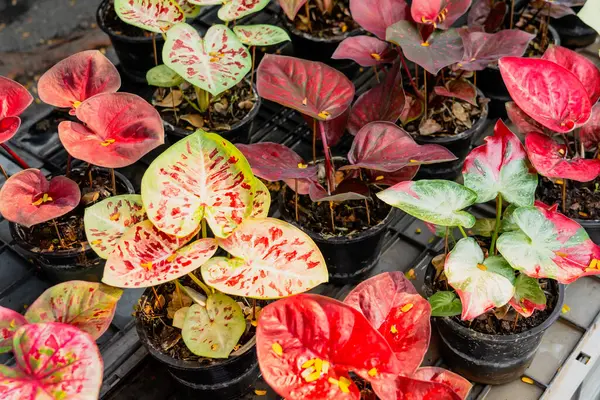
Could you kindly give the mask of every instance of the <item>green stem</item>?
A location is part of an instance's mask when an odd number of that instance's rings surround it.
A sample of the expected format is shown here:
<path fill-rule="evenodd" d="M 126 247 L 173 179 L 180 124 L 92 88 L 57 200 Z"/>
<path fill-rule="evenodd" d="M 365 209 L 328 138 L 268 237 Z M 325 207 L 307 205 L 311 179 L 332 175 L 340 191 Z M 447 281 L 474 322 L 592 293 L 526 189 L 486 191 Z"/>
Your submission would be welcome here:
<path fill-rule="evenodd" d="M 458 227 L 464 238 L 468 238 L 468 236 L 464 230 L 462 226 L 458 226 Z"/>
<path fill-rule="evenodd" d="M 210 288 L 199 279 L 191 272 L 187 275 L 207 294 L 205 295 L 209 296 L 213 293 Z"/>
<path fill-rule="evenodd" d="M 495 245 L 498 237 L 501 220 L 502 210 L 502 195 L 499 193 L 496 199 L 496 220 L 493 234 L 489 254 L 491 255 L 495 254 Z"/>
<path fill-rule="evenodd" d="M 195 91 L 197 96 L 197 100 L 200 111 L 201 112 L 203 113 L 207 111 L 209 107 L 210 103 L 209 94 L 208 92 L 196 86 L 194 86 Z"/>
<path fill-rule="evenodd" d="M 202 228 L 202 238 L 207 238 L 207 228 L 206 221 L 207 220 L 203 219 L 201 224 Z"/>
<path fill-rule="evenodd" d="M 188 97 L 184 94 L 183 95 L 183 90 L 180 89 L 182 93 L 183 98 L 184 98 L 189 105 L 197 111 L 200 112 L 202 112 L 198 106 Z"/>

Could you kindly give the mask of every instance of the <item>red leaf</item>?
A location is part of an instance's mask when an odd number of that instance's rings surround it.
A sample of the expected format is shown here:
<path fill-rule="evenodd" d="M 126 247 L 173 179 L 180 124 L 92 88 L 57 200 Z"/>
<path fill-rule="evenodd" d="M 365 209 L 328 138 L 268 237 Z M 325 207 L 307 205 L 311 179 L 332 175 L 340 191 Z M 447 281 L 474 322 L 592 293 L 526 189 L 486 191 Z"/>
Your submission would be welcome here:
<path fill-rule="evenodd" d="M 348 129 L 351 134 L 355 135 L 362 127 L 371 122 L 378 121 L 396 122 L 405 108 L 405 93 L 402 86 L 402 77 L 399 64 L 395 63 L 388 71 L 384 80 L 380 83 L 360 96 L 353 105 L 348 123 Z"/>
<path fill-rule="evenodd" d="M 575 5 L 581 5 L 586 1 L 575 2 L 568 4 L 560 4 L 559 2 L 555 2 L 543 0 L 532 1 L 531 5 L 536 8 L 540 10 L 540 16 L 549 16 L 553 18 L 561 18 L 565 16 L 577 14 L 571 7 Z"/>
<path fill-rule="evenodd" d="M 313 202 L 324 201 L 332 201 L 339 202 L 353 200 L 363 200 L 367 199 L 370 192 L 368 185 L 364 182 L 357 178 L 347 178 L 338 184 L 335 190 L 330 194 L 317 182 L 312 182 L 309 188 L 310 197 Z"/>
<path fill-rule="evenodd" d="M 525 135 L 531 132 L 538 132 L 543 133 L 545 129 L 543 126 L 523 112 L 514 102 L 506 102 L 505 105 L 508 116 L 511 122 L 515 125 L 517 129 L 521 134 Z"/>
<path fill-rule="evenodd" d="M 333 59 L 349 59 L 364 67 L 369 67 L 391 62 L 395 59 L 397 54 L 389 48 L 389 44 L 386 42 L 373 37 L 363 35 L 350 37 L 344 40 L 340 43 L 331 57 Z"/>
<path fill-rule="evenodd" d="M 473 385 L 468 380 L 457 374 L 439 367 L 423 367 L 418 369 L 412 377 L 419 380 L 442 383 L 452 388 L 453 391 L 462 399 L 466 399 Z"/>
<path fill-rule="evenodd" d="M 403 400 L 410 399 L 435 400 L 462 400 L 460 396 L 449 386 L 442 383 L 431 381 L 427 381 L 406 377 L 401 375 L 383 382 L 375 382 L 371 384 L 378 397 L 384 400 Z"/>
<path fill-rule="evenodd" d="M 257 89 L 260 96 L 266 99 L 296 110 L 319 120 L 326 120 L 335 118 L 342 114 L 349 106 L 354 96 L 354 86 L 348 78 L 337 70 L 322 63 L 304 60 L 292 57 L 273 55 L 266 54 L 257 70 Z"/>
<path fill-rule="evenodd" d="M 519 302 L 513 297 L 509 303 L 515 310 L 517 312 L 526 318 L 528 318 L 537 310 L 543 311 L 546 307 L 546 304 L 537 304 L 533 302 L 528 299 L 523 299 Z"/>
<path fill-rule="evenodd" d="M 81 194 L 78 185 L 68 178 L 61 176 L 54 177 L 49 182 L 39 169 L 28 169 L 17 173 L 8 179 L 0 190 L 0 213 L 8 220 L 27 227 L 42 223 L 61 216 L 71 211 L 79 204 Z"/>
<path fill-rule="evenodd" d="M 449 29 L 455 21 L 466 12 L 471 4 L 471 0 L 413 0 L 411 7 L 411 15 L 413 20 L 418 23 L 434 25 L 434 27 L 442 29 Z"/>
<path fill-rule="evenodd" d="M 244 155 L 250 164 L 252 171 L 256 176 L 269 181 L 277 181 L 291 179 L 316 178 L 317 170 L 317 166 L 308 166 L 303 159 L 299 155 L 289 148 L 281 144 L 270 142 L 264 142 L 249 145 L 241 144 L 235 145 Z"/>
<path fill-rule="evenodd" d="M 0 353 L 4 353 L 8 352 L 12 349 L 13 337 L 16 330 L 22 326 L 27 324 L 28 322 L 21 314 L 11 309 L 3 307 L 0 307 Z"/>
<path fill-rule="evenodd" d="M 445 86 L 438 86 L 434 87 L 434 91 L 436 95 L 453 98 L 457 98 L 468 102 L 476 106 L 477 104 L 477 91 L 474 85 L 468 81 L 464 79 L 454 79 L 447 82 Z"/>
<path fill-rule="evenodd" d="M 594 150 L 600 146 L 600 103 L 596 103 L 592 108 L 592 116 L 588 122 L 581 128 L 580 133 L 580 137 L 583 142 L 586 149 Z"/>
<path fill-rule="evenodd" d="M 505 17 L 507 9 L 507 4 L 504 2 L 495 2 L 491 0 L 476 0 L 471 7 L 468 14 L 467 23 L 469 27 L 482 26 L 485 28 L 485 32 L 495 32 L 501 25 Z"/>
<path fill-rule="evenodd" d="M 410 281 L 400 272 L 392 272 L 377 275 L 363 282 L 350 292 L 343 302 L 360 311 L 388 342 L 401 364 L 401 374 L 412 375 L 421 363 L 429 345 L 431 308 L 427 300 L 420 296 Z"/>
<path fill-rule="evenodd" d="M 20 118 L 18 117 L 32 102 L 33 98 L 27 89 L 18 83 L 5 77 L 0 76 L 0 143 L 7 141 L 15 135 L 20 125 Z"/>
<path fill-rule="evenodd" d="M 117 91 L 122 83 L 118 72 L 114 65 L 98 50 L 87 50 L 70 56 L 59 62 L 50 69 L 38 80 L 38 93 L 42 101 L 56 107 L 67 108 L 77 108 L 79 104 L 97 94 L 104 93 L 112 93 Z"/>
<path fill-rule="evenodd" d="M 348 155 L 348 159 L 352 165 L 341 169 L 363 168 L 387 172 L 393 172 L 409 165 L 416 165 L 450 161 L 457 159 L 448 149 L 440 145 L 429 144 L 425 145 L 418 145 L 410 135 L 401 128 L 392 123 L 386 122 L 373 122 L 366 125 L 358 132 Z"/>
<path fill-rule="evenodd" d="M 590 102 L 592 105 L 596 103 L 600 97 L 600 71 L 596 65 L 586 57 L 564 47 L 552 45 L 547 49 L 542 58 L 553 62 L 565 68 L 573 73 L 583 85 L 589 96 Z"/>
<path fill-rule="evenodd" d="M 389 173 L 380 171 L 372 170 L 366 170 L 366 176 L 368 181 L 372 183 L 376 183 L 379 185 L 385 185 L 392 186 L 398 183 L 412 180 L 417 173 L 419 169 L 419 164 L 414 166 L 407 166 L 397 171 L 391 172 Z"/>
<path fill-rule="evenodd" d="M 60 139 L 68 152 L 75 158 L 106 168 L 119 168 L 127 166 L 137 161 L 148 152 L 164 143 L 164 128 L 159 114 L 152 106 L 139 96 L 127 93 L 106 93 L 97 95 L 81 104 L 76 111 L 77 118 L 86 125 L 75 122 L 65 121 L 60 123 L 58 129 Z"/>
<path fill-rule="evenodd" d="M 364 29 L 374 34 L 382 40 L 386 40 L 386 28 L 391 25 L 399 21 L 404 20 L 410 17 L 408 6 L 405 0 L 350 0 L 350 11 L 355 21 Z"/>
<path fill-rule="evenodd" d="M 302 294 L 283 299 L 269 305 L 262 310 L 257 329 L 257 351 L 261 371 L 266 382 L 280 395 L 290 400 L 360 399 L 359 388 L 351 381 L 346 394 L 342 392 L 338 382 L 343 379 L 351 380 L 347 372 L 351 371 L 372 383 L 380 380 L 387 374 L 397 374 L 400 368 L 399 363 L 385 339 L 373 328 L 362 314 L 353 308 L 333 299 L 317 295 Z M 316 359 L 329 363 L 327 370 L 315 375 L 315 380 L 308 383 L 301 374 L 308 368 L 301 368 L 307 361 Z M 376 373 L 372 378 L 368 372 L 374 369 Z"/>
<path fill-rule="evenodd" d="M 568 148 L 564 144 L 560 144 L 553 139 L 540 133 L 532 132 L 527 135 L 525 143 L 529 159 L 535 168 L 540 174 L 549 178 L 557 178 L 570 179 L 581 182 L 587 182 L 592 180 L 600 175 L 600 159 L 588 159 L 576 158 L 572 159 L 564 158 Z"/>
<path fill-rule="evenodd" d="M 541 124 L 556 132 L 565 133 L 585 124 L 591 115 L 591 105 L 586 90 L 576 76 L 566 69 L 550 61 L 530 58 L 506 57 L 499 61 L 500 70 L 505 83 L 512 98 L 523 111 Z"/>
<path fill-rule="evenodd" d="M 401 114 L 399 118 L 401 122 L 404 126 L 409 123 L 419 118 L 424 112 L 424 104 L 422 100 L 415 97 L 409 94 L 405 94 L 406 102 L 404 109 Z"/>

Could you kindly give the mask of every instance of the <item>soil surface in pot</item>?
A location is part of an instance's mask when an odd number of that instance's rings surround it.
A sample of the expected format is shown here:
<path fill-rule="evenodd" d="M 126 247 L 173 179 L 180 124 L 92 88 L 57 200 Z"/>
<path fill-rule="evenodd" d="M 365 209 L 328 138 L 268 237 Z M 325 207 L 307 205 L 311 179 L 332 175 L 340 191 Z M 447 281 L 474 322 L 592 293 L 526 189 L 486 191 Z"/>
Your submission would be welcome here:
<path fill-rule="evenodd" d="M 323 14 L 315 2 L 308 2 L 310 17 L 310 23 L 307 17 L 305 6 L 301 8 L 293 22 L 292 22 L 297 29 L 302 32 L 308 33 L 312 36 L 322 38 L 328 38 L 342 35 L 347 32 L 352 31 L 360 27 L 352 18 L 349 7 L 349 0 L 339 0 L 334 2 L 332 13 Z"/>
<path fill-rule="evenodd" d="M 534 39 L 530 41 L 523 57 L 540 57 L 554 41 L 551 33 L 547 28 L 548 22 L 544 16 L 546 22 L 540 30 L 540 22 L 543 18 L 538 15 L 536 18 L 537 10 L 529 10 L 524 12 L 519 20 L 514 27 L 527 32 L 536 35 Z"/>
<path fill-rule="evenodd" d="M 562 210 L 562 184 L 558 184 L 545 177 L 541 177 L 536 193 L 536 198 L 548 205 L 559 204 L 559 211 L 571 218 L 575 218 L 589 220 L 600 220 L 600 178 L 589 182 L 579 182 L 568 179 L 566 194 L 566 212 Z"/>
<path fill-rule="evenodd" d="M 199 128 L 207 131 L 216 132 L 230 131 L 233 125 L 240 122 L 251 112 L 257 100 L 248 80 L 244 80 L 235 86 L 219 95 L 211 98 L 208 112 L 201 113 L 197 108 L 197 98 L 193 86 L 188 84 L 182 85 L 183 91 L 176 89 L 171 90 L 162 88 L 155 91 L 152 103 L 160 113 L 163 120 L 179 128 L 192 132 Z"/>
<path fill-rule="evenodd" d="M 197 361 L 200 365 L 209 366 L 219 360 L 198 356 L 192 353 L 185 344 L 181 335 L 181 330 L 172 326 L 174 312 L 183 307 L 189 307 L 192 303 L 192 299 L 181 290 L 181 296 L 175 291 L 175 282 L 169 282 L 155 287 L 158 298 L 153 293 L 149 296 L 142 295 L 136 308 L 136 317 L 141 321 L 143 328 L 147 333 L 148 338 L 155 347 L 174 359 L 186 361 Z M 252 303 L 244 298 L 232 296 L 242 308 L 246 317 L 246 329 L 234 351 L 238 349 L 250 341 L 255 334 L 256 328 L 252 323 L 253 317 L 253 310 Z M 192 287 L 201 294 L 205 292 L 197 286 L 188 275 L 178 279 L 182 285 Z M 257 301 L 255 320 L 257 320 L 261 309 L 267 303 L 263 301 Z"/>
<path fill-rule="evenodd" d="M 105 26 L 114 34 L 119 36 L 134 37 L 147 37 L 151 38 L 154 33 L 123 22 L 116 13 L 114 7 L 114 0 L 109 0 L 107 5 L 101 9 L 101 18 L 104 22 Z"/>
<path fill-rule="evenodd" d="M 82 197 L 79 205 L 71 212 L 54 220 L 56 224 L 52 221 L 35 225 L 30 228 L 17 225 L 18 230 L 24 241 L 42 253 L 49 252 L 54 252 L 58 250 L 83 249 L 87 241 L 84 226 L 84 212 L 86 207 L 112 196 L 112 185 L 109 172 L 105 171 L 102 175 L 96 169 L 92 169 L 92 178 L 91 182 L 85 170 L 77 170 L 69 177 L 79 185 Z M 127 193 L 127 189 L 117 178 L 117 194 Z"/>

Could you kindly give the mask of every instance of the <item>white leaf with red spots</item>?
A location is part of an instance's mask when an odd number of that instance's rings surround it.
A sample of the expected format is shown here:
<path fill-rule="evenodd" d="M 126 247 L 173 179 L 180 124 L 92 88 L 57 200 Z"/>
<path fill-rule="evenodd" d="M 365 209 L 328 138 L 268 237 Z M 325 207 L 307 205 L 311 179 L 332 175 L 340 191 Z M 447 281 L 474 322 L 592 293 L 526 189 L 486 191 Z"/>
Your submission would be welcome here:
<path fill-rule="evenodd" d="M 270 0 L 229 0 L 224 2 L 222 7 L 218 10 L 218 17 L 224 21 L 234 21 L 243 17 L 259 11 L 265 8 L 268 4 Z"/>
<path fill-rule="evenodd" d="M 176 0 L 177 3 L 183 12 L 185 16 L 185 18 L 196 18 L 201 12 L 201 7 L 198 5 L 186 0 Z M 216 4 L 220 4 L 220 1 L 219 3 Z"/>
<path fill-rule="evenodd" d="M 175 0 L 115 0 L 114 5 L 115 10 L 120 19 L 127 23 L 152 32 L 159 33 L 166 31 L 173 25 L 185 20 L 185 14 Z"/>
<path fill-rule="evenodd" d="M 271 196 L 269 190 L 264 183 L 257 178 L 255 178 L 255 191 L 253 203 L 253 210 L 250 218 L 256 219 L 260 219 L 268 217 L 269 210 L 271 202 Z"/>
<path fill-rule="evenodd" d="M 268 46 L 291 40 L 286 31 L 274 25 L 262 24 L 258 24 L 256 25 L 243 25 L 235 26 L 233 29 L 239 40 L 246 45 L 251 46 Z"/>
<path fill-rule="evenodd" d="M 18 328 L 28 323 L 27 320 L 20 314 L 13 310 L 4 307 L 0 307 L 0 354 L 8 352 L 12 349 L 12 339 L 15 332 Z"/>
<path fill-rule="evenodd" d="M 212 5 L 216 5 L 223 4 L 223 0 L 187 0 L 191 3 L 197 5 L 203 6 Z"/>
<path fill-rule="evenodd" d="M 203 264 L 214 254 L 218 247 L 215 239 L 207 238 L 195 241 L 182 248 L 197 232 L 193 232 L 186 237 L 180 238 L 169 235 L 157 229 L 150 221 L 146 220 L 134 226 L 127 230 L 113 252 L 107 260 L 102 281 L 107 284 L 118 287 L 128 288 L 133 287 L 146 287 L 153 286 L 176 279 L 197 269 Z"/>
<path fill-rule="evenodd" d="M 210 27 L 203 39 L 193 26 L 183 23 L 178 23 L 167 32 L 167 40 L 164 46 L 162 55 L 165 64 L 190 83 L 210 93 L 215 96 L 234 86 L 242 80 L 250 70 L 252 63 L 250 55 L 245 47 L 231 30 L 224 25 L 214 25 Z"/>
<path fill-rule="evenodd" d="M 107 259 L 122 236 L 128 228 L 146 219 L 147 219 L 140 195 L 123 195 L 119 196 L 113 196 L 85 209 L 84 222 L 87 240 L 94 251 L 103 259 Z"/>
<path fill-rule="evenodd" d="M 201 271 L 205 282 L 221 292 L 246 297 L 265 299 L 281 298 L 304 292 L 328 280 L 328 275 L 325 261 L 318 248 L 309 236 L 291 224 L 272 218 L 266 218 L 261 220 L 246 220 L 226 239 L 218 239 L 219 246 L 231 254 L 235 258 L 216 257 L 204 264 Z"/>

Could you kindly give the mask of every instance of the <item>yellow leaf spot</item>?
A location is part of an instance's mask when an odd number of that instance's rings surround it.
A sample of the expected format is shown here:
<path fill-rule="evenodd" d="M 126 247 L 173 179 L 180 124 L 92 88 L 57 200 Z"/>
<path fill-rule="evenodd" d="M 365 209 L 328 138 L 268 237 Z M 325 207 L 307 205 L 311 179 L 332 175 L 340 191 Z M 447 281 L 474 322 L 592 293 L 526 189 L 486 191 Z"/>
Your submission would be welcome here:
<path fill-rule="evenodd" d="M 373 368 L 369 370 L 368 373 L 369 376 L 374 377 L 376 376 L 378 372 L 376 368 Z"/>
<path fill-rule="evenodd" d="M 302 364 L 301 368 L 304 369 L 306 369 L 314 365 L 315 363 L 315 359 L 310 359 L 308 360 Z"/>
<path fill-rule="evenodd" d="M 177 258 L 177 254 L 173 253 L 175 254 L 170 255 L 167 259 L 168 262 L 171 262 Z"/>
<path fill-rule="evenodd" d="M 420 44 L 422 45 L 420 46 L 424 47 L 428 47 L 431 45 L 427 42 L 424 42 Z"/>
<path fill-rule="evenodd" d="M 339 380 L 339 386 L 342 392 L 347 393 L 349 393 L 349 387 L 352 383 L 352 381 L 347 378 L 343 376 L 341 376 Z"/>
<path fill-rule="evenodd" d="M 307 98 L 305 97 L 302 101 L 302 105 L 306 106 L 307 104 Z"/>
<path fill-rule="evenodd" d="M 12 320 L 11 320 L 9 324 L 9 328 L 12 330 L 14 330 L 16 326 L 16 323 L 14 319 Z"/>
<path fill-rule="evenodd" d="M 41 198 L 40 197 L 37 201 L 30 203 L 34 206 L 38 206 L 42 204 L 43 203 L 43 199 Z"/>
<path fill-rule="evenodd" d="M 261 390 L 255 389 L 254 391 L 257 396 L 264 396 L 268 393 L 267 392 L 266 390 Z"/>
<path fill-rule="evenodd" d="M 73 108 L 77 108 L 83 103 L 79 101 L 78 101 L 74 101 L 73 104 Z"/>
<path fill-rule="evenodd" d="M 378 176 L 374 179 L 377 181 L 383 180 L 384 178 L 384 176 L 382 175 Z"/>
<path fill-rule="evenodd" d="M 370 56 L 377 61 L 380 61 L 381 60 L 381 56 L 377 53 L 371 53 Z"/>
<path fill-rule="evenodd" d="M 318 113 L 318 116 L 323 119 L 327 119 L 332 115 L 327 111 L 322 111 Z"/>
<path fill-rule="evenodd" d="M 556 182 L 557 185 L 562 185 L 564 181 L 561 179 L 557 179 Z"/>
<path fill-rule="evenodd" d="M 215 343 L 211 345 L 211 350 L 214 351 L 218 350 L 219 347 L 218 344 Z"/>
<path fill-rule="evenodd" d="M 329 383 L 333 385 L 339 386 L 339 381 L 332 377 L 329 377 L 328 380 Z"/>
<path fill-rule="evenodd" d="M 115 142 L 115 139 L 106 139 L 105 141 L 101 142 L 101 146 L 106 147 L 110 145 Z"/>
<path fill-rule="evenodd" d="M 410 159 L 409 162 L 414 163 L 418 163 L 419 161 L 418 160 Z"/>
<path fill-rule="evenodd" d="M 565 154 L 565 150 L 564 149 L 560 149 L 558 150 L 559 154 L 564 155 Z"/>
<path fill-rule="evenodd" d="M 305 169 L 309 166 L 307 164 L 299 163 L 298 163 L 297 167 L 300 169 Z"/>
<path fill-rule="evenodd" d="M 460 68 L 463 67 L 463 64 L 459 63 L 456 65 Z"/>
<path fill-rule="evenodd" d="M 482 271 L 487 271 L 487 267 L 485 265 L 481 264 L 477 264 L 477 268 L 481 270 Z"/>
<path fill-rule="evenodd" d="M 584 212 L 578 212 L 578 214 L 582 217 L 586 218 L 590 216 L 586 213 Z"/>
<path fill-rule="evenodd" d="M 392 325 L 390 329 L 390 332 L 393 334 L 397 334 L 398 332 L 397 327 L 396 329 L 396 325 Z"/>
<path fill-rule="evenodd" d="M 211 57 L 209 61 L 212 62 L 217 62 L 221 59 L 218 57 Z"/>
<path fill-rule="evenodd" d="M 599 260 L 597 259 L 592 259 L 588 267 L 588 269 L 592 270 L 597 269 L 599 265 L 598 264 Z"/>
<path fill-rule="evenodd" d="M 315 381 L 319 379 L 321 375 L 320 372 L 316 371 L 312 373 L 305 377 L 305 381 L 308 383 Z"/>
<path fill-rule="evenodd" d="M 251 323 L 252 326 L 257 327 L 257 320 L 252 320 Z"/>
<path fill-rule="evenodd" d="M 283 351 L 282 346 L 278 343 L 276 342 L 272 344 L 272 349 L 275 354 L 279 356 L 281 356 L 283 355 Z"/>
<path fill-rule="evenodd" d="M 414 270 L 415 269 L 411 269 L 405 273 L 405 277 L 410 280 L 412 280 L 416 279 L 416 274 Z"/>
<path fill-rule="evenodd" d="M 346 24 L 342 24 L 341 26 L 341 30 L 344 34 L 348 29 L 348 26 Z"/>
<path fill-rule="evenodd" d="M 534 381 L 530 378 L 525 376 L 524 375 L 521 379 L 522 382 L 532 385 L 534 384 Z"/>
<path fill-rule="evenodd" d="M 570 307 L 566 304 L 564 304 L 561 309 L 561 312 L 564 314 L 569 312 L 570 311 Z"/>
<path fill-rule="evenodd" d="M 402 307 L 401 310 L 404 314 L 405 313 L 409 311 L 413 308 L 414 305 L 412 303 L 408 303 Z"/>
<path fill-rule="evenodd" d="M 102 243 L 102 239 L 98 239 L 93 241 L 90 243 L 93 245 L 98 245 Z"/>
<path fill-rule="evenodd" d="M 556 255 L 564 258 L 564 257 L 568 257 L 568 254 L 564 252 L 556 251 L 555 253 Z"/>
<path fill-rule="evenodd" d="M 119 220 L 120 216 L 120 213 L 118 212 L 111 214 L 109 218 L 111 221 L 115 221 Z"/>
<path fill-rule="evenodd" d="M 140 264 L 142 268 L 143 268 L 150 271 L 151 270 L 153 269 L 153 264 L 150 260 L 149 262 L 144 262 Z"/>
<path fill-rule="evenodd" d="M 209 54 L 208 52 L 209 56 L 213 57 L 217 57 L 218 55 L 218 53 L 213 51 L 214 52 L 209 52 Z"/>
<path fill-rule="evenodd" d="M 314 367 L 317 373 L 321 374 L 323 363 L 324 362 L 320 359 L 318 357 L 315 361 L 315 363 Z"/>

